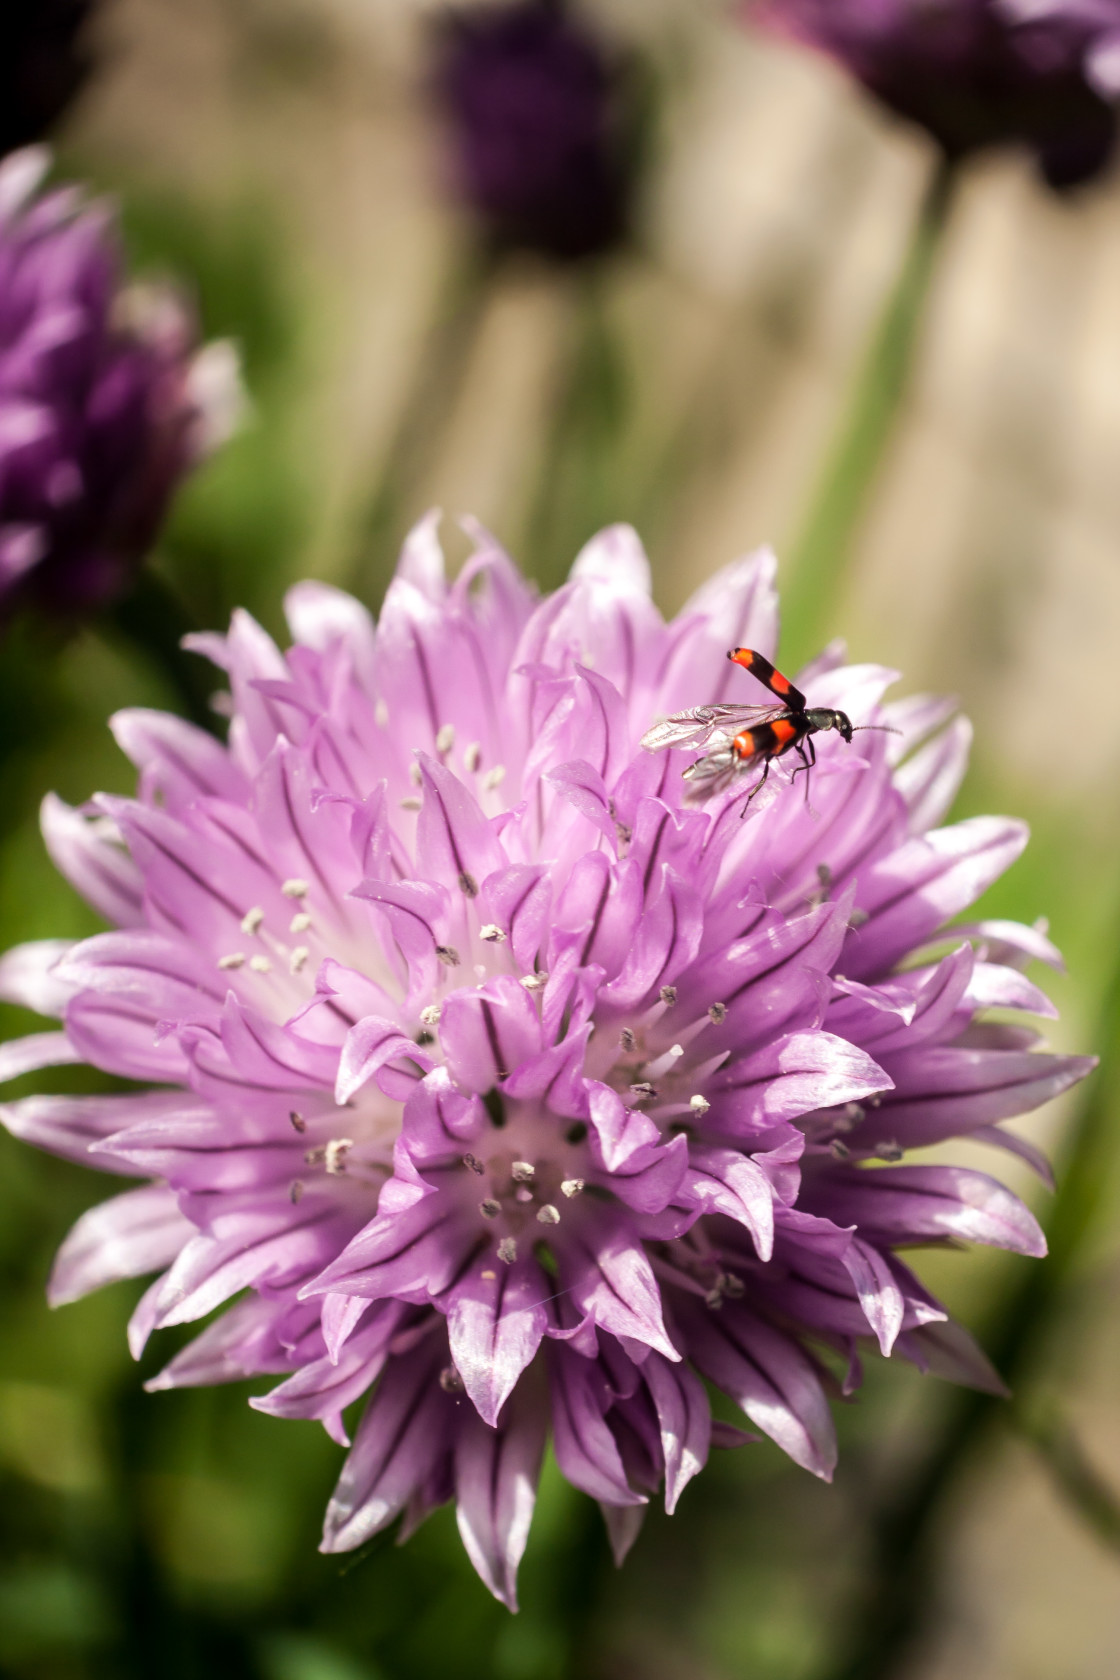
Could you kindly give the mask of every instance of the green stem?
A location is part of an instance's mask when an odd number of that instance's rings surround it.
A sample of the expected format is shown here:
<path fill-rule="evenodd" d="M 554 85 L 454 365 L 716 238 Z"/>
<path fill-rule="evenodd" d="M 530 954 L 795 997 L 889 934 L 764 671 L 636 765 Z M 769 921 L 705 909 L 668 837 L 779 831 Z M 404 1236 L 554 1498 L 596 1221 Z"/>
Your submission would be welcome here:
<path fill-rule="evenodd" d="M 139 573 L 133 589 L 110 609 L 106 622 L 111 631 L 137 649 L 143 658 L 164 677 L 183 712 L 197 725 L 213 733 L 219 733 L 219 721 L 209 703 L 218 680 L 205 660 L 181 648 L 182 637 L 198 628 L 172 587 L 148 566 Z"/>
<path fill-rule="evenodd" d="M 794 665 L 818 650 L 830 633 L 851 548 L 907 385 L 924 306 L 952 197 L 954 166 L 942 156 L 927 186 L 903 265 L 855 379 L 852 392 L 801 531 L 792 546 L 783 581 L 783 616 Z"/>
<path fill-rule="evenodd" d="M 1120 1552 L 1120 1498 L 1088 1458 L 1076 1433 L 1055 1406 L 1013 1407 L 1011 1421 L 1020 1434 L 1035 1448 L 1050 1474 L 1058 1491 L 1100 1541 L 1113 1551 Z"/>
<path fill-rule="evenodd" d="M 619 447 L 630 415 L 630 384 L 624 358 L 607 312 L 607 271 L 591 262 L 572 274 L 575 297 L 574 342 L 554 409 L 554 419 L 544 453 L 542 472 L 528 522 L 527 548 L 534 574 L 545 589 L 557 586 L 580 548 L 596 531 L 620 516 L 617 497 Z"/>
<path fill-rule="evenodd" d="M 991 1396 L 965 1391 L 956 1394 L 937 1445 L 895 1504 L 883 1513 L 876 1524 L 867 1590 L 850 1650 L 828 1674 L 826 1680 L 887 1680 L 899 1670 L 936 1607 L 937 1537 L 940 1521 L 962 1475 L 1005 1402 Z M 1013 1390 L 1028 1375 L 1046 1336 L 1063 1311 L 1087 1235 L 1092 1231 L 1110 1185 L 1120 1122 L 1120 965 L 1116 966 L 1106 995 L 1099 1039 L 1105 1051 L 1061 1151 L 1057 1188 L 1048 1223 L 1048 1258 L 1031 1267 L 1001 1307 L 985 1341 L 997 1367 Z"/>
<path fill-rule="evenodd" d="M 359 595 L 377 595 L 376 587 L 391 568 L 411 517 L 422 511 L 412 505 L 423 469 L 430 462 L 432 441 L 453 407 L 490 293 L 490 284 L 500 259 L 489 247 L 480 245 L 452 262 L 420 357 L 419 370 L 413 381 L 373 491 L 360 521 L 357 556 L 354 566 Z"/>

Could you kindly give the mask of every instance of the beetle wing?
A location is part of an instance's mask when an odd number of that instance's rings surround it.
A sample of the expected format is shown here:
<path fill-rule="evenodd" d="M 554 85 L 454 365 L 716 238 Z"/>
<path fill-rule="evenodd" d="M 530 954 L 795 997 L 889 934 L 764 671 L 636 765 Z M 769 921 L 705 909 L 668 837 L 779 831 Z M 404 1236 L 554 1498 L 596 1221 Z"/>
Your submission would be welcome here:
<path fill-rule="evenodd" d="M 714 704 L 693 708 L 673 715 L 653 725 L 642 737 L 641 745 L 646 751 L 655 752 L 677 747 L 693 750 L 703 749 L 722 735 L 728 743 L 744 727 L 770 721 L 784 712 L 786 707 L 725 704 Z"/>

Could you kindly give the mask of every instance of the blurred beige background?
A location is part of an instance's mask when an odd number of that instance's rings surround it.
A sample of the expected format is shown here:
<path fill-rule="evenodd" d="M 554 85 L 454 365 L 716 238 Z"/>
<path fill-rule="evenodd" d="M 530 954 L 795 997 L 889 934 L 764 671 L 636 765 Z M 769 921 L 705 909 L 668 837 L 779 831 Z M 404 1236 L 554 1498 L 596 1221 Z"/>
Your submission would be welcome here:
<path fill-rule="evenodd" d="M 956 690 L 976 722 L 986 796 L 1037 818 L 1040 889 L 1076 964 L 1056 1040 L 1082 1046 L 1092 1031 L 1089 981 L 1114 907 L 1120 776 L 1120 179 L 1067 204 L 1043 195 L 1022 159 L 982 160 L 962 183 L 941 253 L 909 393 L 862 528 L 836 625 L 859 655 L 899 666 L 909 686 Z M 718 0 L 604 0 L 588 9 L 652 56 L 665 104 L 641 220 L 641 248 L 603 275 L 596 302 L 620 343 L 630 379 L 626 423 L 615 461 L 620 516 L 637 518 L 655 563 L 661 605 L 672 611 L 711 569 L 763 540 L 787 547 L 797 531 L 872 327 L 898 268 L 932 158 L 922 139 L 879 116 L 825 64 L 738 32 Z M 64 144 L 89 169 L 124 188 L 173 193 L 216 215 L 263 202 L 290 234 L 291 286 L 309 320 L 291 425 L 313 500 L 302 569 L 377 593 L 385 570 L 363 535 L 371 486 L 388 460 L 419 362 L 462 260 L 469 232 L 445 198 L 439 136 L 422 94 L 423 7 L 412 0 L 116 0 L 103 19 L 106 72 L 72 118 Z M 1028 1446 L 1011 1446 L 979 1468 L 948 1537 L 947 1615 L 940 1636 L 906 1680 L 1108 1680 L 1120 1672 L 1120 1563 L 1065 1510 Z M 428 410 L 408 514 L 433 503 L 481 517 L 517 554 L 527 539 L 559 392 L 580 322 L 580 283 L 529 262 L 508 265 L 485 298 L 454 378 Z M 1076 1387 L 1073 1414 L 1094 1462 L 1120 1487 L 1120 1259 L 1113 1243 L 1087 1265 L 1085 1323 L 1057 1359 Z M 618 1633 L 618 1675 L 722 1680 L 752 1672 L 732 1649 L 705 1638 L 703 1623 L 735 1588 L 732 1554 L 682 1632 L 668 1607 L 646 1603 Z M 850 1486 L 829 1496 L 838 1545 Z M 1052 1138 L 1061 1118 L 1050 1114 L 1034 1130 Z"/>

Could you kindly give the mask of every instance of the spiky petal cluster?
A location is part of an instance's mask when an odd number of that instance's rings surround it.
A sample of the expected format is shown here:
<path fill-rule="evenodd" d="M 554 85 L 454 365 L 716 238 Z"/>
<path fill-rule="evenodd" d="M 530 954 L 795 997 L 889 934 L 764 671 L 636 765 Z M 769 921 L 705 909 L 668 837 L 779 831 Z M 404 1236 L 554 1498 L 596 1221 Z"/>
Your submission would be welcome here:
<path fill-rule="evenodd" d="M 1110 101 L 1116 90 L 1115 42 L 1119 34 L 1116 0 L 748 0 L 748 15 L 831 54 L 888 106 L 926 128 L 951 159 L 994 145 L 1023 144 L 1035 153 L 1040 171 L 1051 187 L 1068 188 L 1098 175 L 1113 153 L 1116 123 Z"/>
<path fill-rule="evenodd" d="M 513 4 L 464 11 L 445 18 L 435 86 L 450 127 L 455 171 L 462 194 L 498 246 L 529 249 L 560 259 L 583 259 L 616 244 L 626 228 L 631 169 L 618 94 L 618 76 L 597 39 L 556 0 L 514 0 Z"/>
<path fill-rule="evenodd" d="M 152 541 L 177 482 L 228 429 L 236 413 L 236 372 L 228 346 L 216 345 L 196 354 L 192 324 L 177 298 L 159 291 L 124 293 L 106 207 L 84 206 L 73 188 L 35 196 L 49 160 L 45 152 L 29 148 L 0 163 L 0 616 L 28 598 L 57 615 L 79 614 L 104 604 L 122 589 Z"/>
<path fill-rule="evenodd" d="M 1004 818 L 936 827 L 964 769 L 968 728 L 937 701 L 880 702 L 893 674 L 828 656 L 799 679 L 810 700 L 901 731 L 821 740 L 809 805 L 780 769 L 743 818 L 740 789 L 698 808 L 685 805 L 684 754 L 639 749 L 650 721 L 694 701 L 726 701 L 751 680 L 724 659 L 729 643 L 773 651 L 778 631 L 771 556 L 731 565 L 666 626 L 649 599 L 648 565 L 632 530 L 608 529 L 580 555 L 568 585 L 539 604 L 487 534 L 449 587 L 431 519 L 410 537 L 376 629 L 357 602 L 317 583 L 298 586 L 286 600 L 295 645 L 284 655 L 246 615 L 200 645 L 229 672 L 233 705 L 228 749 L 172 716 L 126 711 L 112 727 L 141 774 L 137 799 L 100 797 L 80 813 L 49 797 L 42 818 L 53 859 L 117 930 L 84 941 L 17 948 L 0 966 L 0 990 L 65 1024 L 2 1047 L 0 1075 L 77 1059 L 156 1088 L 121 1097 L 29 1097 L 3 1109 L 10 1130 L 51 1150 L 151 1182 L 92 1209 L 63 1246 L 50 1291 L 65 1302 L 113 1278 L 158 1270 L 131 1323 L 137 1352 L 154 1328 L 193 1321 L 247 1291 L 156 1378 L 155 1387 L 286 1373 L 259 1407 L 282 1416 L 317 1417 L 343 1443 L 347 1408 L 372 1390 L 327 1517 L 325 1547 L 351 1548 L 403 1513 L 405 1532 L 452 1496 L 468 1551 L 490 1589 L 511 1604 L 547 1431 L 565 1476 L 601 1502 L 620 1555 L 660 1485 L 670 1510 L 712 1445 L 746 1438 L 708 1413 L 707 1377 L 800 1464 L 826 1478 L 836 1455 L 827 1391 L 858 1382 L 859 1349 L 876 1346 L 968 1382 L 995 1381 L 983 1358 L 896 1254 L 901 1246 L 975 1241 L 1039 1255 L 1043 1238 L 1026 1207 L 982 1171 L 901 1156 L 962 1135 L 1033 1157 L 1001 1124 L 1078 1079 L 1088 1062 L 1035 1051 L 1029 1029 L 983 1021 L 985 1010 L 1053 1012 L 1019 967 L 1055 954 L 1039 933 L 1005 923 L 945 929 L 1019 853 L 1025 832 Z"/>

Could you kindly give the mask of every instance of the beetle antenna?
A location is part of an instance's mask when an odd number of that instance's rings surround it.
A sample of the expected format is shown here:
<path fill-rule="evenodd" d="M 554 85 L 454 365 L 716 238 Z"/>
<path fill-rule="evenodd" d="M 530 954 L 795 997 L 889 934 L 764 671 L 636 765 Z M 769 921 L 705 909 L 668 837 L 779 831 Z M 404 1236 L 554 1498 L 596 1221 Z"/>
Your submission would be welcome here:
<path fill-rule="evenodd" d="M 862 726 L 854 726 L 852 731 L 853 733 L 869 731 L 874 731 L 892 733 L 897 735 L 901 735 L 902 731 L 896 727 L 883 725 L 866 725 Z"/>

